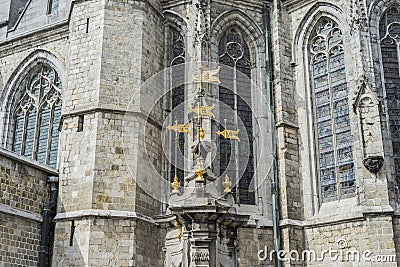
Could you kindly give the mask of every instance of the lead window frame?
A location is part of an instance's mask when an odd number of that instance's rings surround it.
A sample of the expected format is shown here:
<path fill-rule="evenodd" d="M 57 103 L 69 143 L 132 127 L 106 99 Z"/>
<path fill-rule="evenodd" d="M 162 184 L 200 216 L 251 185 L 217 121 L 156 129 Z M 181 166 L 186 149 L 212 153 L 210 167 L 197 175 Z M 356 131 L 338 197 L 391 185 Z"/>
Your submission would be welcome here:
<path fill-rule="evenodd" d="M 29 157 L 33 160 L 43 164 L 51 166 L 55 168 L 57 167 L 58 150 L 59 144 L 62 103 L 62 86 L 61 79 L 57 71 L 49 65 L 40 63 L 30 70 L 19 87 L 22 93 L 12 112 L 14 125 L 12 143 L 11 147 L 14 152 L 21 155 Z M 48 115 L 47 125 L 42 125 L 44 115 Z M 32 143 L 31 151 L 27 151 L 27 144 Z M 41 134 L 46 134 L 47 138 L 40 139 Z M 22 121 L 22 130 L 18 128 Z M 50 113 L 45 114 L 47 107 Z M 33 123 L 32 130 L 29 126 Z M 34 117 L 30 116 L 34 113 Z M 40 155 L 44 153 L 44 157 Z"/>
<path fill-rule="evenodd" d="M 349 88 L 347 83 L 346 66 L 343 42 L 343 33 L 335 21 L 327 17 L 322 17 L 314 27 L 313 32 L 310 37 L 310 43 L 308 49 L 309 68 L 313 115 L 313 135 L 315 140 L 316 172 L 318 179 L 319 196 L 322 203 L 325 203 L 347 198 L 354 197 L 356 193 L 356 184 L 354 154 L 354 143 L 351 141 L 352 133 L 350 121 Z M 326 184 L 326 186 L 334 186 L 331 195 L 324 195 L 324 182 L 322 176 L 323 170 L 327 171 L 334 170 L 331 183 Z M 325 166 L 321 157 L 326 148 L 325 154 L 332 154 L 333 165 Z M 320 130 L 320 122 L 327 122 L 327 125 L 332 125 L 328 135 L 322 136 Z M 344 115 L 335 113 L 337 105 L 342 101 L 347 102 L 347 113 L 344 109 Z M 341 132 L 338 132 L 337 121 L 347 116 L 347 128 Z M 316 63 L 325 63 L 325 68 L 321 76 L 316 76 L 315 71 Z M 348 140 L 342 148 L 338 141 L 338 134 L 347 133 Z M 329 150 L 329 146 L 321 148 L 321 140 L 331 136 L 331 144 L 332 150 Z M 316 83 L 319 78 L 326 76 L 326 82 L 320 90 L 317 90 Z M 344 85 L 346 92 L 341 97 L 335 98 L 335 93 L 341 90 L 335 91 L 335 87 L 339 88 Z M 347 150 L 347 154 L 352 154 L 349 160 L 342 162 L 339 152 L 342 151 L 345 156 L 346 148 L 351 150 Z M 324 97 L 328 97 L 327 101 L 321 103 L 318 94 L 326 91 L 329 93 Z M 318 110 L 323 110 L 327 111 L 327 116 L 323 117 L 319 117 Z M 337 66 L 333 65 L 335 57 L 343 62 Z M 334 83 L 332 78 L 339 75 L 343 76 Z M 318 55 L 323 57 L 320 61 L 316 61 Z M 343 184 L 348 184 L 347 188 L 342 187 Z M 331 54 L 336 49 L 336 54 Z M 331 176 L 326 173 L 326 177 Z M 330 43 L 333 39 L 334 43 Z"/>

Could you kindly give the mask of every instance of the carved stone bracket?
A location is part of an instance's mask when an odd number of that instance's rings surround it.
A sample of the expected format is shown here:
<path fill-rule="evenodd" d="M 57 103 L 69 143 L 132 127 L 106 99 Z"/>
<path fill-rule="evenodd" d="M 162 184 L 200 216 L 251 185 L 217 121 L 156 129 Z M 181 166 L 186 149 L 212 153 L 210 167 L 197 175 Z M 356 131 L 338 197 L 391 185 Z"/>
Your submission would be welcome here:
<path fill-rule="evenodd" d="M 377 174 L 382 167 L 384 162 L 384 158 L 381 156 L 369 156 L 363 160 L 363 163 L 366 169 L 370 172 L 374 174 Z"/>

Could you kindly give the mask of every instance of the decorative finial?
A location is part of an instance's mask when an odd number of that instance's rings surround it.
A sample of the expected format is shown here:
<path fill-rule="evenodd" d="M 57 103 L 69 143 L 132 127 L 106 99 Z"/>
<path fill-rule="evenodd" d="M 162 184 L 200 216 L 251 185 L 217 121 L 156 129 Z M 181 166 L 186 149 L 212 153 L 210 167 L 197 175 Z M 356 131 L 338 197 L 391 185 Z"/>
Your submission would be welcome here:
<path fill-rule="evenodd" d="M 174 226 L 178 228 L 178 233 L 176 237 L 176 238 L 180 239 L 182 235 L 182 225 L 177 221 L 175 221 L 174 224 Z"/>
<path fill-rule="evenodd" d="M 231 183 L 230 179 L 228 175 L 226 175 L 225 180 L 222 184 L 223 185 L 225 189 L 224 188 L 224 193 L 229 193 L 233 192 L 231 191 L 232 181 Z"/>
<path fill-rule="evenodd" d="M 201 126 L 200 131 L 199 137 L 200 135 L 200 140 L 203 140 L 205 136 L 205 133 L 203 128 Z"/>
<path fill-rule="evenodd" d="M 199 159 L 197 168 L 195 172 L 197 176 L 196 181 L 197 182 L 203 183 L 205 180 L 203 176 L 205 173 L 205 168 L 204 170 L 203 165 L 201 161 Z"/>
<path fill-rule="evenodd" d="M 171 184 L 173 188 L 172 194 L 178 194 L 180 193 L 179 188 L 181 185 L 181 184 L 178 177 L 176 175 L 174 178 L 174 182 Z"/>

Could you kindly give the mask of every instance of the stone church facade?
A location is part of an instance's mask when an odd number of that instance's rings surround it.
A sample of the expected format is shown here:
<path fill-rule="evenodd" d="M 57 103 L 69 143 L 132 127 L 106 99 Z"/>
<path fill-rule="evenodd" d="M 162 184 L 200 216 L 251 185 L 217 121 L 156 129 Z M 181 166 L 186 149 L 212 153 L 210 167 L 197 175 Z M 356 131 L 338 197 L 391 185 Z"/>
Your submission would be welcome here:
<path fill-rule="evenodd" d="M 400 261 L 400 0 L 345 0 L 325 1 L 303 0 L 245 1 L 223 0 L 140 0 L 136 1 L 92 0 L 0 0 L 0 172 L 1 176 L 0 229 L 0 266 L 189 266 L 182 262 L 170 262 L 171 252 L 166 247 L 172 243 L 179 245 L 180 236 L 170 235 L 181 229 L 179 223 L 161 222 L 170 209 L 168 203 L 175 175 L 182 184 L 192 166 L 188 157 L 193 140 L 182 132 L 175 137 L 184 158 L 180 160 L 168 158 L 173 149 L 163 146 L 175 142 L 173 137 L 164 141 L 166 126 L 180 119 L 187 120 L 193 88 L 192 72 L 200 61 L 211 70 L 221 66 L 221 83 L 208 86 L 211 96 L 219 101 L 219 115 L 223 116 L 224 105 L 235 111 L 235 122 L 223 122 L 205 131 L 205 136 L 218 146 L 212 167 L 220 185 L 226 173 L 236 181 L 232 194 L 239 214 L 248 216 L 248 221 L 239 228 L 234 246 L 237 266 L 397 266 Z M 238 126 L 248 138 L 239 142 L 249 147 L 246 155 L 238 143 L 231 143 L 220 137 L 212 137 L 213 130 Z M 269 251 L 281 248 L 282 261 L 278 264 L 275 253 L 269 260 Z M 332 261 L 327 253 L 330 249 L 344 252 Z M 297 254 L 316 252 L 317 257 L 296 258 Z M 347 257 L 348 252 L 359 252 L 360 261 Z M 230 68 L 234 70 L 233 78 L 223 71 Z M 243 153 L 247 163 L 242 164 Z"/>

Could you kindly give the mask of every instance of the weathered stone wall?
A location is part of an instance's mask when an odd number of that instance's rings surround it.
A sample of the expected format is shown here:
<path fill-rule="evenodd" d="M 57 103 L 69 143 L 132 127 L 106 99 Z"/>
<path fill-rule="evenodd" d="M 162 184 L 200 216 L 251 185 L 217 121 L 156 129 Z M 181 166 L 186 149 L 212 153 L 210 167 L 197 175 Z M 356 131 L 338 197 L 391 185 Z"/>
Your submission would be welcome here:
<path fill-rule="evenodd" d="M 92 136 L 96 136 L 96 132 L 98 115 L 92 113 L 84 115 L 84 125 L 82 133 L 77 131 L 78 123 L 78 117 L 72 117 L 64 119 L 63 128 L 60 137 L 60 180 L 60 186 L 58 212 L 65 212 L 91 208 L 92 202 L 93 175 L 94 163 L 94 155 L 96 140 L 95 138 L 88 138 L 84 135 Z"/>
<path fill-rule="evenodd" d="M 6 158 L 2 158 L 0 162 L 1 163 L 0 172 L 1 181 L 0 204 L 6 205 L 11 208 L 15 208 L 21 210 L 33 213 L 40 214 L 43 209 L 43 205 L 47 202 L 48 198 L 47 175 L 42 171 L 38 171 L 33 168 Z"/>
<path fill-rule="evenodd" d="M 70 219 L 72 221 L 60 221 L 57 223 L 56 234 L 58 243 L 64 243 L 55 248 L 53 262 L 57 266 L 139 266 L 147 267 L 162 266 L 163 262 L 163 255 L 162 248 L 164 241 L 164 237 L 161 231 L 155 224 L 141 220 L 119 217 L 108 218 L 92 216 L 91 217 Z M 71 234 L 71 229 L 75 230 Z"/>
<path fill-rule="evenodd" d="M 282 219 L 282 238 L 284 251 L 309 249 L 322 251 L 321 247 L 334 245 L 337 239 L 345 239 L 356 250 L 371 249 L 377 254 L 394 254 L 393 228 L 390 216 L 370 217 L 377 210 L 389 214 L 394 210 L 389 205 L 389 193 L 385 166 L 375 177 L 363 165 L 363 159 L 370 155 L 383 155 L 382 133 L 378 116 L 372 113 L 374 124 L 372 134 L 375 139 L 374 144 L 368 147 L 361 140 L 365 130 L 360 123 L 360 114 L 352 111 L 359 107 L 354 95 L 363 95 L 359 85 L 360 76 L 369 78 L 367 90 L 382 86 L 375 83 L 371 65 L 374 55 L 369 44 L 374 36 L 375 30 L 370 33 L 363 22 L 377 15 L 367 11 L 370 7 L 362 3 L 355 3 L 351 1 L 319 2 L 311 1 L 283 1 L 275 6 L 273 22 L 274 27 L 273 36 L 274 51 L 276 115 L 278 130 L 278 144 L 280 191 Z M 313 129 L 315 125 L 313 119 L 313 97 L 309 66 L 308 39 L 317 21 L 324 17 L 328 17 L 336 21 L 343 34 L 347 84 L 349 91 L 350 122 L 354 147 L 354 160 L 357 192 L 352 199 L 322 203 L 316 166 L 318 165 L 315 150 L 318 145 L 314 139 Z M 303 262 L 284 262 L 285 266 L 302 266 Z M 325 265 L 328 263 L 308 262 L 307 265 Z M 355 266 L 374 266 L 373 263 L 364 263 Z M 382 238 L 386 243 L 376 247 L 374 243 L 379 243 Z M 377 110 L 377 105 L 370 108 Z M 388 266 L 394 265 L 388 262 Z"/>
<path fill-rule="evenodd" d="M 396 213 L 399 213 L 399 207 L 400 196 L 398 188 L 399 181 L 396 177 L 397 174 L 394 162 L 393 153 L 397 150 L 392 144 L 393 139 L 392 139 L 394 127 L 388 127 L 389 115 L 392 111 L 386 110 L 389 106 L 386 101 L 387 96 L 384 89 L 385 85 L 383 63 L 382 65 L 383 56 L 380 45 L 382 37 L 378 25 L 384 18 L 384 14 L 391 7 L 400 5 L 400 2 L 396 0 L 385 0 L 383 1 L 367 1 L 369 9 L 368 25 L 365 30 L 367 37 L 366 39 L 368 46 L 366 45 L 372 55 L 371 57 L 367 57 L 365 61 L 369 62 L 368 66 L 371 71 L 371 79 L 374 83 L 373 86 L 382 101 L 382 107 L 380 111 L 381 119 L 382 140 L 384 147 L 385 167 L 386 171 L 385 175 L 388 183 L 391 205 L 396 209 Z M 393 60 L 397 60 L 395 55 L 393 55 Z"/>
<path fill-rule="evenodd" d="M 69 23 L 0 42 L 0 94 L 4 92 L 18 67 L 35 49 L 44 49 L 55 55 L 65 66 L 64 118 L 60 143 L 60 185 L 59 212 L 62 216 L 57 222 L 54 263 L 63 266 L 105 266 L 162 266 L 162 256 L 160 248 L 164 234 L 152 224 L 138 219 L 104 215 L 103 211 L 130 212 L 152 216 L 160 213 L 160 204 L 152 194 L 161 191 L 153 179 L 161 170 L 160 105 L 147 121 L 148 111 L 163 88 L 160 84 L 147 91 L 138 91 L 143 82 L 164 68 L 164 30 L 159 1 L 138 1 L 124 2 L 91 0 L 74 2 Z M 351 112 L 352 132 L 356 149 L 357 195 L 349 201 L 341 201 L 330 208 L 321 204 L 316 172 L 309 163 L 315 163 L 311 129 L 313 125 L 307 118 L 311 111 L 310 85 L 305 74 L 309 67 L 304 61 L 302 34 L 307 35 L 311 29 L 307 23 L 310 16 L 331 15 L 340 21 L 344 33 L 348 82 L 351 96 L 355 95 L 359 76 L 364 74 L 371 78 L 378 69 L 377 50 L 376 30 L 369 33 L 354 28 L 354 10 L 350 9 L 350 1 L 278 1 L 272 14 L 275 91 L 275 110 L 279 175 L 282 247 L 287 251 L 309 249 L 319 252 L 326 246 L 334 248 L 338 239 L 345 239 L 351 247 L 359 250 L 370 249 L 378 254 L 395 255 L 394 244 L 400 259 L 400 223 L 396 216 L 392 222 L 390 216 L 364 217 L 365 211 L 390 213 L 397 200 L 395 181 L 391 181 L 391 203 L 389 197 L 386 173 L 384 169 L 375 177 L 362 166 L 364 147 L 361 140 L 357 114 Z M 44 173 L 30 173 L 32 168 L 10 165 L 1 170 L 1 205 L 39 215 L 47 199 Z M 2 217 L 1 261 L 25 265 L 23 254 L 33 258 L 38 245 L 40 222 L 8 214 Z M 267 262 L 259 262 L 257 253 L 266 246 L 273 249 L 271 228 L 244 228 L 239 233 L 239 258 L 243 266 L 269 266 Z M 260 1 L 215 1 L 210 12 L 212 20 L 229 10 L 244 14 L 251 19 L 249 31 L 262 31 L 262 14 Z M 164 4 L 186 18 L 190 10 L 189 5 L 166 0 Z M 378 77 L 370 80 L 372 89 L 381 87 Z M 376 143 L 371 153 L 383 153 L 381 143 Z M 130 113 L 125 112 L 133 96 L 136 100 Z M 376 128 L 374 135 L 387 142 L 386 137 Z M 286 262 L 284 266 L 302 266 L 304 262 Z M 144 191 L 136 185 L 138 179 L 146 185 Z M 24 19 L 25 30 L 35 25 Z M 233 25 L 234 21 L 224 18 L 223 25 Z M 18 252 L 17 246 L 29 247 L 26 252 Z M 271 213 L 261 215 L 270 224 Z M 32 190 L 20 189 L 31 185 L 40 186 Z M 78 131 L 79 122 L 83 117 L 83 130 Z M 307 262 L 311 266 L 319 266 L 325 263 Z M 267 192 L 265 202 L 270 205 L 270 196 Z M 384 5 L 396 1 L 379 1 Z M 217 59 L 214 50 L 211 57 Z M 1 123 L 1 135 L 5 134 Z M 90 212 L 103 213 L 97 216 Z M 34 240 L 28 244 L 26 238 Z M 228 18 L 240 18 L 236 15 Z"/>
<path fill-rule="evenodd" d="M 1 244 L 0 249 L 0 266 L 37 266 L 39 257 L 38 256 L 39 248 L 41 223 L 40 222 L 22 218 L 18 216 L 5 214 L 0 211 L 0 240 Z"/>
<path fill-rule="evenodd" d="M 47 182 L 48 174 L 46 170 L 51 172 L 50 175 L 56 174 L 56 171 L 35 163 L 6 151 L 0 150 L 0 245 L 0 266 L 37 266 L 39 253 L 39 244 L 41 236 L 41 227 L 43 207 L 49 200 L 49 188 Z"/>
<path fill-rule="evenodd" d="M 61 142 L 63 150 L 60 168 L 64 170 L 61 176 L 61 201 L 65 211 L 84 209 L 92 209 L 135 210 L 135 196 L 136 192 L 134 180 L 139 176 L 151 174 L 142 168 L 140 173 L 137 168 L 145 163 L 144 129 L 146 115 L 141 108 L 133 110 L 136 114 L 129 114 L 125 118 L 125 112 L 134 96 L 135 103 L 147 108 L 154 105 L 154 97 L 141 97 L 140 86 L 142 82 L 161 69 L 163 51 L 160 38 L 164 35 L 159 26 L 161 22 L 159 14 L 151 8 L 147 9 L 143 2 L 125 4 L 108 1 L 104 7 L 102 2 L 86 1 L 75 5 L 72 14 L 69 51 L 68 92 L 66 96 L 64 130 Z M 153 142 L 158 148 L 161 140 L 157 124 L 152 126 L 155 134 Z M 160 155 L 153 155 L 149 160 L 156 163 L 154 168 L 160 172 Z M 77 132 L 79 116 L 83 116 L 83 132 Z M 132 166 L 127 166 L 124 154 L 129 152 L 132 157 L 129 162 Z M 163 90 L 160 85 L 153 91 Z M 142 54 L 142 46 L 148 49 Z M 145 209 L 151 209 L 147 201 Z M 77 138 L 83 143 L 76 143 Z M 125 151 L 128 147 L 133 150 Z"/>
<path fill-rule="evenodd" d="M 305 104 L 301 101 L 304 96 L 299 97 L 294 89 L 296 80 L 292 63 L 292 49 L 293 37 L 295 30 L 293 23 L 296 19 L 290 11 L 278 3 L 272 6 L 272 45 L 274 76 L 275 117 L 276 125 L 278 177 L 279 183 L 280 219 L 286 222 L 281 229 L 281 239 L 282 249 L 289 251 L 294 249 L 300 251 L 304 249 L 304 241 L 303 232 L 297 226 L 287 222 L 292 220 L 299 221 L 304 220 L 304 195 L 309 194 L 309 190 L 304 190 L 303 185 L 304 181 L 300 174 L 301 162 L 300 154 L 301 140 L 299 129 L 298 107 Z M 302 262 L 293 261 L 291 262 L 282 262 L 283 266 L 303 266 Z"/>
<path fill-rule="evenodd" d="M 239 266 L 253 267 L 260 266 L 274 266 L 274 261 L 270 261 L 269 252 L 274 249 L 273 240 L 273 233 L 271 228 L 258 228 L 245 227 L 238 230 L 238 250 Z M 265 256 L 265 249 L 267 249 L 268 255 L 264 261 L 263 257 Z M 260 249 L 264 251 L 264 253 L 259 253 Z M 263 259 L 259 261 L 259 255 Z"/>
<path fill-rule="evenodd" d="M 397 264 L 400 265 L 400 219 L 398 215 L 393 217 L 393 227 L 394 241 L 396 254 Z"/>
<path fill-rule="evenodd" d="M 133 266 L 142 266 L 147 267 L 160 266 L 164 266 L 165 254 L 163 250 L 165 243 L 166 230 L 152 224 L 138 220 L 135 224 L 135 236 L 134 241 L 135 246 L 133 249 L 134 255 L 132 258 L 133 262 Z"/>
<path fill-rule="evenodd" d="M 68 42 L 68 28 L 67 24 L 63 24 L 58 27 L 50 29 L 47 31 L 40 32 L 39 34 L 35 33 L 28 34 L 22 38 L 12 38 L 0 43 L 1 48 L 0 53 L 1 74 L 4 87 L 13 77 L 13 75 L 18 66 L 33 52 L 38 49 L 44 49 L 56 55 L 59 60 L 66 63 L 68 50 L 66 49 Z M 0 87 L 0 94 L 3 93 L 3 88 Z"/>
<path fill-rule="evenodd" d="M 68 82 L 67 86 L 68 90 L 65 95 L 64 112 L 67 116 L 70 113 L 95 108 L 98 106 L 99 96 L 100 75 L 102 60 L 103 30 L 104 28 L 104 1 L 92 0 L 90 1 L 85 1 L 74 4 L 71 13 L 71 19 L 69 25 L 69 31 L 68 44 L 65 48 L 68 54 L 68 63 L 67 68 Z"/>
<path fill-rule="evenodd" d="M 18 14 L 18 20 L 16 17 L 12 19 L 16 21 L 14 25 L 10 25 L 10 22 L 3 27 L 7 29 L 7 35 L 3 34 L 0 34 L 0 41 L 10 37 L 22 35 L 33 30 L 40 28 L 52 26 L 63 22 L 67 20 L 70 7 L 71 3 L 71 0 L 59 0 L 58 11 L 52 14 L 48 14 L 48 8 L 49 2 L 45 0 L 41 0 L 39 1 L 25 2 L 29 6 L 25 10 L 26 4 L 23 8 Z M 7 14 L 4 18 L 5 20 L 9 19 Z M 0 33 L 2 27 L 0 25 Z M 44 5 L 47 8 L 43 8 Z"/>
<path fill-rule="evenodd" d="M 0 233 L 1 244 L 0 249 L 0 266 L 37 266 L 41 233 L 41 225 L 43 206 L 49 202 L 49 196 L 46 171 L 38 169 L 39 164 L 34 163 L 23 157 L 7 152 L 7 157 L 1 154 L 0 166 L 1 192 Z M 36 34 L 29 34 L 22 38 L 11 38 L 7 41 L 0 44 L 0 60 L 2 80 L 0 90 L 1 108 L 0 115 L 1 119 L 6 118 L 6 110 L 2 108 L 13 99 L 5 99 L 4 95 L 15 89 L 9 86 L 11 81 L 18 75 L 27 71 L 20 68 L 23 63 L 30 59 L 30 55 L 39 49 L 47 51 L 56 56 L 60 62 L 64 62 L 66 56 L 65 51 L 67 26 L 61 25 L 56 28 Z M 11 127 L 2 120 L 0 128 L 2 138 L 5 147 L 10 148 L 12 138 L 5 130 L 5 126 Z M 61 76 L 63 76 L 63 69 L 57 68 Z M 52 175 L 56 174 L 56 170 L 52 170 Z M 52 62 L 59 67 L 58 62 Z"/>
<path fill-rule="evenodd" d="M 75 4 L 71 13 L 68 74 L 68 92 L 66 98 L 65 118 L 61 138 L 62 153 L 60 167 L 63 171 L 60 176 L 60 209 L 56 218 L 55 255 L 52 262 L 64 266 L 78 265 L 101 266 L 162 266 L 162 259 L 159 238 L 164 239 L 153 223 L 140 220 L 144 215 L 155 215 L 161 212 L 160 204 L 150 192 L 142 190 L 137 183 L 138 179 L 152 185 L 154 191 L 159 191 L 157 174 L 161 171 L 161 159 L 158 151 L 161 151 L 161 139 L 157 116 L 148 122 L 146 111 L 154 105 L 156 93 L 163 90 L 159 84 L 149 91 L 140 91 L 141 84 L 151 76 L 161 70 L 163 58 L 163 32 L 160 12 L 143 1 L 135 1 L 127 3 L 112 1 L 83 1 Z M 128 105 L 133 99 L 135 104 L 127 113 Z M 79 122 L 83 122 L 83 128 L 78 130 Z"/>
<path fill-rule="evenodd" d="M 378 216 L 374 217 L 367 217 L 362 220 L 350 222 L 336 223 L 310 227 L 305 226 L 306 245 L 308 250 L 316 251 L 317 260 L 307 261 L 307 266 L 325 266 L 328 264 L 340 264 L 340 266 L 377 266 L 381 264 L 385 266 L 397 266 L 396 262 L 394 261 L 380 262 L 375 256 L 381 255 L 390 256 L 395 256 L 396 252 L 393 237 L 394 234 L 391 216 Z M 338 260 L 331 260 L 328 252 L 323 256 L 323 250 L 330 250 L 328 249 L 337 250 L 337 254 L 331 254 L 338 256 Z M 360 261 L 356 260 L 353 255 L 347 254 L 352 251 L 357 251 L 360 255 Z M 362 256 L 367 250 L 371 251 L 371 254 L 365 255 L 369 257 L 367 259 Z M 341 244 L 345 244 L 344 248 L 340 250 Z M 318 258 L 324 258 L 324 260 L 318 260 Z"/>
<path fill-rule="evenodd" d="M 29 69 L 25 69 L 27 63 L 30 67 L 38 61 L 33 57 L 37 56 L 41 58 L 41 62 L 48 60 L 52 60 L 49 55 L 53 56 L 55 60 L 51 62 L 61 77 L 63 88 L 67 88 L 67 83 L 65 73 L 65 68 L 67 56 L 67 50 L 66 50 L 68 34 L 68 24 L 63 24 L 56 28 L 36 34 L 30 34 L 22 38 L 11 38 L 4 42 L 0 43 L 0 75 L 3 81 L 0 84 L 0 103 L 1 107 L 0 112 L 0 140 L 2 146 L 10 150 L 12 145 L 12 135 L 9 130 L 13 128 L 13 120 L 9 121 L 9 111 L 6 106 L 15 102 L 13 91 L 14 92 L 18 89 L 11 85 L 22 76 L 26 75 Z"/>

